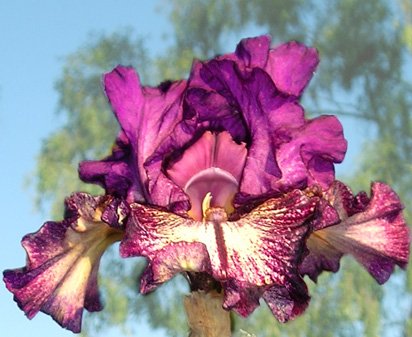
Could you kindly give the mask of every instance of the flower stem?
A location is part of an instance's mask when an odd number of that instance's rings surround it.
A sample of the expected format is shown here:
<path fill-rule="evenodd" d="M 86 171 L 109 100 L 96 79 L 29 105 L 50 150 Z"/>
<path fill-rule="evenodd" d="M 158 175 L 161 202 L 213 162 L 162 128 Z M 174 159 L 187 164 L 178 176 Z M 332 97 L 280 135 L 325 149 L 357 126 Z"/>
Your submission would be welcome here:
<path fill-rule="evenodd" d="M 184 297 L 184 304 L 190 330 L 189 337 L 231 337 L 231 330 L 230 313 L 222 308 L 223 294 L 215 291 L 211 292 L 200 291 L 196 291 Z"/>

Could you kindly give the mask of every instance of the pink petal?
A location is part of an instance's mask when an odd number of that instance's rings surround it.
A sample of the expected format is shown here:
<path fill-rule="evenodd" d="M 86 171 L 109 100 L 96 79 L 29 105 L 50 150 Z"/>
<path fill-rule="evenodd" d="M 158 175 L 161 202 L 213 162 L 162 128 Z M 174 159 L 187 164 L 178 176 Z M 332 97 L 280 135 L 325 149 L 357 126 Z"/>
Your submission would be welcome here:
<path fill-rule="evenodd" d="M 347 147 L 347 143 L 343 136 L 343 130 L 341 125 L 335 116 L 322 116 L 306 122 L 304 126 L 291 131 L 291 137 L 290 141 L 281 144 L 276 154 L 279 167 L 282 171 L 283 175 L 278 184 L 288 186 L 293 186 L 303 179 L 307 179 L 308 187 L 317 184 L 326 189 L 331 185 L 334 180 L 334 168 L 333 163 L 340 163 L 344 158 Z"/>
<path fill-rule="evenodd" d="M 215 207 L 231 207 L 233 197 L 238 190 L 239 182 L 241 178 L 246 158 L 247 152 L 244 144 L 236 144 L 232 139 L 228 132 L 217 133 L 205 132 L 199 140 L 198 140 L 186 150 L 180 160 L 174 163 L 167 171 L 170 178 L 188 194 L 191 202 L 192 207 L 190 211 L 191 216 L 197 220 L 202 220 L 202 203 L 207 193 L 211 193 L 213 197 L 211 205 Z"/>

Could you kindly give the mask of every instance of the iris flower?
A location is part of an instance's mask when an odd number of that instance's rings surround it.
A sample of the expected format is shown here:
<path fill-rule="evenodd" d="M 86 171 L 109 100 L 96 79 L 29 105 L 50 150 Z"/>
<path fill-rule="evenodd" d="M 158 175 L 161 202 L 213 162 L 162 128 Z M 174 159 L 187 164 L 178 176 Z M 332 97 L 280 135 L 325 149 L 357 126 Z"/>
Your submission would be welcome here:
<path fill-rule="evenodd" d="M 294 318 L 306 309 L 310 298 L 303 276 L 307 275 L 314 280 L 324 270 L 337 272 L 342 255 L 353 255 L 380 284 L 386 281 L 397 265 L 405 269 L 408 260 L 410 237 L 402 212 L 402 205 L 397 195 L 388 185 L 378 182 L 372 184 L 370 197 L 364 192 L 354 196 L 348 187 L 334 178 L 334 164 L 343 161 L 347 145 L 340 122 L 333 116 L 322 116 L 311 119 L 305 117 L 300 98 L 319 62 L 317 50 L 296 42 L 290 42 L 271 49 L 268 35 L 242 40 L 234 52 L 206 61 L 195 60 L 188 80 L 165 82 L 156 87 L 143 87 L 134 68 L 119 66 L 103 77 L 105 92 L 121 128 L 111 155 L 102 160 L 81 162 L 79 170 L 81 180 L 103 186 L 106 195 L 95 197 L 80 192 L 67 199 L 65 219 L 60 222 L 48 222 L 36 233 L 28 235 L 22 241 L 28 256 L 25 268 L 4 271 L 4 281 L 21 309 L 31 318 L 39 311 L 49 314 L 62 326 L 76 332 L 80 331 L 83 308 L 92 311 L 101 310 L 97 279 L 100 258 L 110 244 L 120 241 L 120 256 L 125 257 L 146 256 L 148 264 L 140 279 L 140 292 L 148 293 L 177 274 L 185 273 L 193 291 L 217 291 L 223 294 L 223 308 L 247 317 L 259 304 L 260 297 L 264 299 L 276 318 L 283 323 Z"/>

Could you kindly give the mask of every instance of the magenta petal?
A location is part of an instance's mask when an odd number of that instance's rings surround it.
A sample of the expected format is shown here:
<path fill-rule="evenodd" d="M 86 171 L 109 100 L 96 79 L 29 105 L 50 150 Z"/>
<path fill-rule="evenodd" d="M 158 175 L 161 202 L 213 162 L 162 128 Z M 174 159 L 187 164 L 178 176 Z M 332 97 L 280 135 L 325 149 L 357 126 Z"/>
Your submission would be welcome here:
<path fill-rule="evenodd" d="M 307 47 L 304 45 L 297 42 L 290 42 L 281 45 L 270 51 L 269 58 L 265 70 L 269 73 L 278 89 L 285 93 L 299 97 L 311 78 L 319 62 L 319 58 L 316 49 Z"/>
<path fill-rule="evenodd" d="M 236 49 L 236 54 L 244 63 L 246 67 L 254 67 L 265 68 L 268 58 L 269 50 L 271 41 L 270 37 L 266 35 L 267 36 L 262 36 L 251 38 L 242 39 L 238 45 Z"/>
<path fill-rule="evenodd" d="M 118 197 L 141 201 L 145 201 L 145 190 L 141 180 L 133 169 L 135 165 L 129 142 L 124 132 L 121 132 L 116 141 L 116 145 L 113 147 L 111 155 L 104 159 L 99 161 L 84 161 L 79 164 L 79 178 L 86 182 L 97 184 L 104 188 L 107 194 L 113 195 Z"/>
<path fill-rule="evenodd" d="M 302 127 L 289 131 L 291 139 L 287 142 L 280 145 L 277 154 L 277 161 L 283 175 L 278 183 L 287 186 L 292 186 L 303 179 L 306 179 L 309 186 L 318 184 L 326 190 L 334 180 L 334 168 L 333 164 L 341 162 L 344 158 L 347 148 L 347 143 L 343 136 L 343 130 L 341 125 L 335 116 L 323 116 L 309 121 Z"/>
<path fill-rule="evenodd" d="M 132 68 L 120 66 L 104 77 L 105 90 L 122 130 L 112 155 L 101 161 L 85 162 L 80 165 L 80 175 L 83 180 L 100 184 L 112 195 L 124 198 L 130 203 L 139 202 L 155 204 L 183 214 L 190 207 L 188 197 L 180 187 L 165 175 L 165 169 L 206 131 L 217 132 L 227 131 L 237 143 L 245 143 L 249 151 L 239 190 L 244 194 L 257 195 L 285 192 L 315 184 L 327 188 L 334 178 L 334 163 L 342 161 L 346 146 L 340 125 L 333 117 L 320 118 L 312 121 L 304 119 L 304 112 L 298 101 L 299 96 L 312 75 L 318 61 L 316 51 L 294 42 L 270 50 L 270 38 L 265 36 L 242 40 L 234 53 L 221 56 L 205 62 L 195 61 L 188 81 L 168 82 L 156 88 L 142 87 L 137 74 Z"/>
<path fill-rule="evenodd" d="M 186 93 L 185 100 L 187 111 L 188 112 L 197 118 L 197 127 L 200 129 L 207 129 L 215 131 L 220 131 L 224 130 L 228 131 L 235 140 L 240 141 L 244 141 L 247 136 L 247 130 L 242 117 L 230 103 L 226 98 L 216 92 L 210 90 L 210 88 L 206 89 L 195 87 L 189 87 Z"/>
<path fill-rule="evenodd" d="M 223 282 L 223 287 L 225 292 L 225 296 L 223 306 L 227 310 L 232 310 L 244 317 L 249 316 L 259 305 L 259 301 L 265 288 L 249 284 L 244 282 L 240 282 L 233 279 Z"/>
<path fill-rule="evenodd" d="M 295 98 L 285 96 L 277 90 L 268 74 L 259 68 L 243 73 L 233 61 L 225 60 L 220 61 L 214 60 L 203 65 L 200 74 L 206 83 L 214 90 L 223 96 L 242 113 L 251 136 L 249 149 L 240 190 L 243 193 L 255 195 L 263 194 L 273 191 L 289 191 L 296 188 L 304 188 L 309 185 L 316 184 L 320 185 L 326 189 L 334 180 L 334 164 L 343 161 L 347 146 L 341 125 L 335 117 L 325 116 L 310 120 L 305 120 L 303 110 Z"/>
<path fill-rule="evenodd" d="M 200 75 L 207 84 L 214 90 L 219 93 L 236 109 L 242 114 L 250 133 L 250 140 L 251 146 L 249 150 L 240 190 L 245 193 L 252 194 L 263 194 L 270 190 L 275 189 L 272 185 L 280 178 L 282 174 L 278 167 L 276 160 L 275 153 L 276 148 L 271 136 L 272 133 L 269 122 L 269 111 L 264 110 L 267 105 L 274 109 L 279 108 L 286 102 L 285 98 L 281 97 L 276 90 L 269 76 L 262 70 L 258 68 L 254 68 L 252 72 L 242 73 L 235 62 L 227 60 L 218 61 L 214 60 L 204 64 L 200 71 Z"/>
<path fill-rule="evenodd" d="M 157 188 L 156 184 L 164 180 L 158 178 L 163 174 L 160 169 L 150 171 L 150 178 L 144 164 L 154 155 L 155 151 L 172 132 L 182 119 L 182 104 L 183 94 L 186 87 L 186 82 L 182 81 L 171 83 L 156 88 L 142 87 L 138 76 L 133 68 L 119 66 L 104 76 L 105 91 L 114 111 L 122 130 L 112 155 L 100 162 L 84 162 L 80 167 L 80 175 L 85 181 L 98 183 L 104 186 L 109 193 L 126 197 L 129 202 L 146 201 L 165 206 L 170 202 L 174 202 L 178 199 L 183 199 L 182 195 L 176 193 L 171 196 L 165 189 L 176 186 L 160 186 L 164 193 L 151 193 Z"/>
<path fill-rule="evenodd" d="M 173 83 L 167 86 L 162 86 L 158 88 L 141 87 L 139 79 L 134 68 L 118 67 L 104 77 L 105 90 L 116 116 L 130 143 L 134 167 L 132 171 L 136 174 L 135 180 L 140 180 L 145 187 L 149 184 L 146 170 L 144 164 L 155 151 L 166 137 L 168 137 L 182 118 L 182 95 L 186 87 L 186 82 L 182 81 Z M 145 190 L 146 194 L 146 200 L 158 205 L 166 205 L 171 202 L 166 193 L 162 195 L 150 193 L 153 186 L 149 186 L 149 190 Z M 156 175 L 151 174 L 152 185 L 157 183 L 157 178 L 162 172 L 158 171 Z M 136 199 L 129 198 L 130 202 Z"/>
<path fill-rule="evenodd" d="M 182 112 L 180 107 L 182 94 L 186 86 L 185 81 L 171 83 L 167 87 L 163 86 L 157 88 L 141 87 L 139 77 L 133 68 L 119 66 L 104 76 L 105 91 L 122 129 L 134 148 L 134 149 L 139 170 L 143 164 L 143 158 L 147 158 L 152 154 L 163 138 L 167 136 L 176 124 L 180 121 Z"/>
<path fill-rule="evenodd" d="M 7 287 L 14 295 L 14 299 L 30 319 L 40 311 L 50 314 L 60 325 L 74 332 L 80 332 L 83 307 L 92 312 L 102 308 L 97 283 L 98 266 L 101 257 L 106 248 L 112 243 L 121 239 L 123 232 L 121 223 L 126 215 L 126 206 L 109 196 L 94 198 L 86 194 L 78 193 L 66 200 L 66 219 L 61 222 L 46 222 L 37 233 L 26 235 L 21 242 L 27 253 L 27 265 L 23 268 L 4 271 L 4 280 Z M 108 223 L 101 221 L 100 216 L 105 213 L 112 222 Z M 116 216 L 112 215 L 113 203 L 117 204 L 116 211 Z"/>
<path fill-rule="evenodd" d="M 240 106 L 252 136 L 250 149 L 241 188 L 242 192 L 252 194 L 261 194 L 276 190 L 286 191 L 295 188 L 301 188 L 313 183 L 319 184 L 327 187 L 334 179 L 333 163 L 342 161 L 346 148 L 346 142 L 343 137 L 342 127 L 336 119 L 331 117 L 320 118 L 312 121 L 305 120 L 303 109 L 293 97 L 286 97 L 276 90 L 266 73 L 257 69 L 238 80 L 239 72 L 233 71 L 233 67 L 223 64 L 217 69 L 224 74 L 215 75 L 228 80 L 227 87 L 232 89 L 232 94 Z M 320 138 L 313 138 L 315 134 L 320 134 Z"/>
<path fill-rule="evenodd" d="M 283 287 L 275 286 L 270 287 L 263 295 L 263 297 L 268 305 L 273 314 L 280 322 L 284 323 L 303 313 L 307 307 L 310 299 L 306 285 L 302 280 L 295 280 L 295 284 L 289 284 Z"/>
<path fill-rule="evenodd" d="M 112 72 L 105 74 L 104 79 L 105 92 L 110 102 L 122 128 L 130 142 L 135 142 L 138 135 L 136 127 L 140 125 L 142 120 L 142 113 L 144 108 L 145 100 L 139 77 L 133 68 L 118 66 Z"/>

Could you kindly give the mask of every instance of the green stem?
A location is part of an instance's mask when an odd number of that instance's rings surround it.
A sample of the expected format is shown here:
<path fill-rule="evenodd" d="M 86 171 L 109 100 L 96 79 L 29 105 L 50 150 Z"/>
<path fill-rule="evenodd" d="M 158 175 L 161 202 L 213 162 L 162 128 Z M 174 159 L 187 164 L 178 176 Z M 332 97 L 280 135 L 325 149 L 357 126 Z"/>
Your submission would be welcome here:
<path fill-rule="evenodd" d="M 223 293 L 219 293 L 215 291 L 212 292 L 196 291 L 188 295 L 184 299 L 184 304 L 190 330 L 189 337 L 231 337 L 231 328 L 230 313 L 222 308 L 223 298 Z"/>

